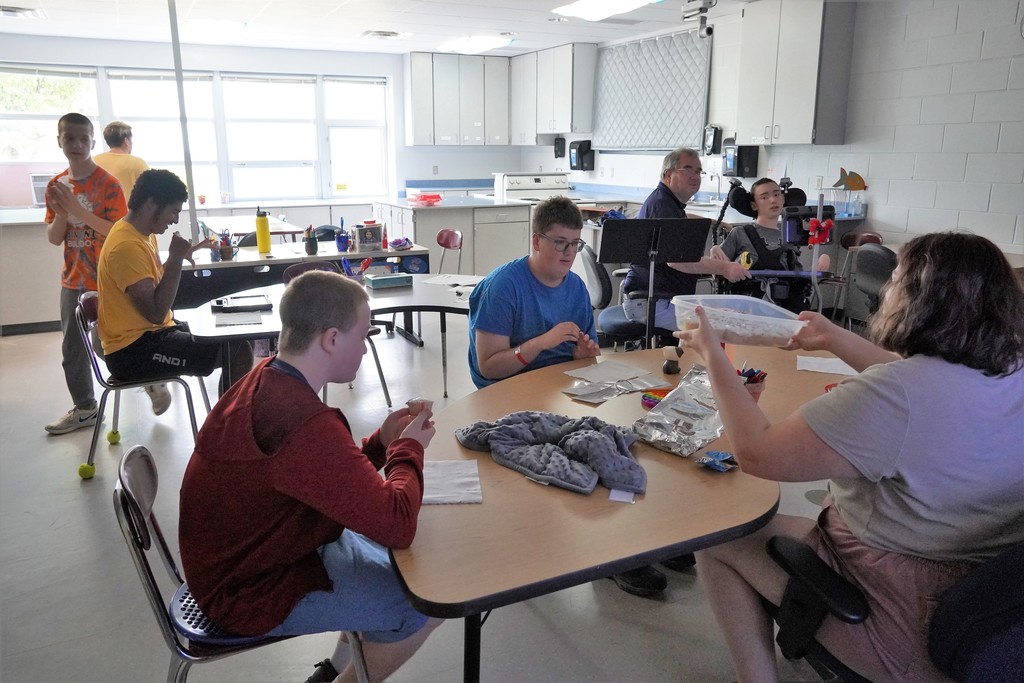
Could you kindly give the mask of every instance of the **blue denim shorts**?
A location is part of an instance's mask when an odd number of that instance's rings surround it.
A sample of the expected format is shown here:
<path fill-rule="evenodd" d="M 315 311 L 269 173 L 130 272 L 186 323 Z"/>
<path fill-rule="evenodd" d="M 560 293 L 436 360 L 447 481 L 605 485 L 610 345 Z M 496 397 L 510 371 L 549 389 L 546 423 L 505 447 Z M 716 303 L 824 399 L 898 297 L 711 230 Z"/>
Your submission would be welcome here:
<path fill-rule="evenodd" d="M 270 636 L 299 635 L 350 630 L 360 632 L 364 640 L 377 643 L 391 643 L 406 639 L 424 627 L 428 618 L 414 609 L 405 597 L 387 551 L 383 546 L 349 530 L 345 530 L 338 540 L 320 547 L 319 552 L 333 585 L 333 591 L 316 591 L 305 596 L 298 602 L 284 622 L 266 635 Z"/>

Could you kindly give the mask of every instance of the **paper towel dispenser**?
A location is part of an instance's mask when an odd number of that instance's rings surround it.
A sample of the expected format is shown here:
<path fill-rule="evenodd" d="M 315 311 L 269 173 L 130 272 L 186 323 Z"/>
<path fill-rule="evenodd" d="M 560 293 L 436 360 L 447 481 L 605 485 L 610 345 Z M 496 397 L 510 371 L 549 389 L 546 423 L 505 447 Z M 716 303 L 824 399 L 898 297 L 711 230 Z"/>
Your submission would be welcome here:
<path fill-rule="evenodd" d="M 570 143 L 570 149 L 569 153 L 570 161 L 570 169 L 575 170 L 594 170 L 594 152 L 591 148 L 591 140 L 582 140 Z"/>

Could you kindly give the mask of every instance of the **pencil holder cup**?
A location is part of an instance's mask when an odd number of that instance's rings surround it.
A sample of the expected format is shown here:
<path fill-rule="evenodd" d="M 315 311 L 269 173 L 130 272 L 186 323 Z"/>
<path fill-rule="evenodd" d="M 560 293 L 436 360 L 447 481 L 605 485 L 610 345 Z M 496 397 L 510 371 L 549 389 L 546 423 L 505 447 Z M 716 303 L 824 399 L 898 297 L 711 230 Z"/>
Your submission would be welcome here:
<path fill-rule="evenodd" d="M 220 246 L 220 259 L 224 261 L 228 261 L 233 260 L 237 252 L 237 247 L 232 246 L 228 245 L 229 246 Z"/>
<path fill-rule="evenodd" d="M 746 383 L 745 386 L 748 391 L 757 403 L 761 395 L 765 388 L 766 380 L 756 383 Z"/>
<path fill-rule="evenodd" d="M 308 255 L 315 255 L 318 253 L 319 245 L 317 239 L 314 237 L 309 237 L 304 240 L 305 253 Z"/>
<path fill-rule="evenodd" d="M 210 262 L 217 262 L 221 261 L 221 256 L 220 247 L 211 247 L 209 251 L 210 251 Z"/>

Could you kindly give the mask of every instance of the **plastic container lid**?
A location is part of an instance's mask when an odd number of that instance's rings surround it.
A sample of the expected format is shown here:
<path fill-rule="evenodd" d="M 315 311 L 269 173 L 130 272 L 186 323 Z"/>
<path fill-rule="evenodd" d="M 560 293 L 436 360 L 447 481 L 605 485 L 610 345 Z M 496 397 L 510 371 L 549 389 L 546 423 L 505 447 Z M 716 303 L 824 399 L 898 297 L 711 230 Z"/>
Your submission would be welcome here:
<path fill-rule="evenodd" d="M 798 320 L 794 313 L 761 299 L 739 295 L 687 295 L 673 297 L 672 302 L 675 308 L 677 326 L 681 330 L 697 327 L 698 320 L 695 310 L 698 305 L 703 307 L 711 324 L 720 335 L 723 342 L 742 345 L 763 346 L 786 346 L 791 337 L 806 325 L 807 321 Z"/>

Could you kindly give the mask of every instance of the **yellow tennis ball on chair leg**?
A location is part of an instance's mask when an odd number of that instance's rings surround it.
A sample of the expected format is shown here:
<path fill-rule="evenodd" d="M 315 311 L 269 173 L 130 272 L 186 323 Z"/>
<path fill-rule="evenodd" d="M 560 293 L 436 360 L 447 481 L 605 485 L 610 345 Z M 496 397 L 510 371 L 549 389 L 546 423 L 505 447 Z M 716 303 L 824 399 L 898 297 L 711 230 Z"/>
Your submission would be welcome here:
<path fill-rule="evenodd" d="M 116 444 L 120 442 L 120 432 L 116 430 L 112 430 L 107 433 L 106 437 L 109 444 Z"/>
<path fill-rule="evenodd" d="M 78 469 L 78 473 L 81 479 L 90 479 L 94 477 L 96 469 L 94 464 L 82 463 Z"/>

